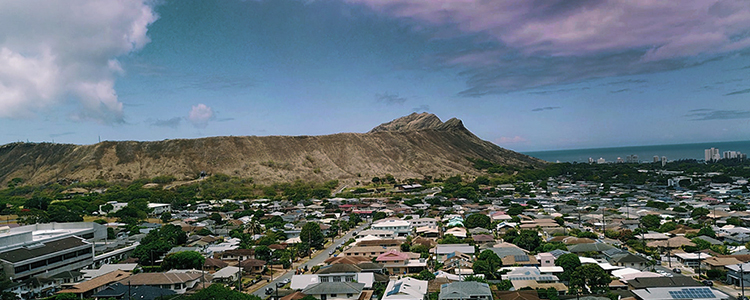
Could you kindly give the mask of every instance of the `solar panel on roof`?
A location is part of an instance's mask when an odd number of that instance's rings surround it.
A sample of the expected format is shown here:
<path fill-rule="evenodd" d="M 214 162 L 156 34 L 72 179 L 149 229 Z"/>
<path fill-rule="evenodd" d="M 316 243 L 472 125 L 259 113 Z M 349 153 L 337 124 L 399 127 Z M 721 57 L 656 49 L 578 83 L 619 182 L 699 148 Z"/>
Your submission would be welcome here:
<path fill-rule="evenodd" d="M 396 283 L 391 291 L 387 292 L 387 296 L 390 296 L 399 293 L 402 283 L 398 282 L 400 283 Z"/>
<path fill-rule="evenodd" d="M 670 296 L 674 299 L 691 299 L 712 298 L 716 298 L 712 291 L 708 288 L 686 288 L 678 291 L 669 291 Z"/>
<path fill-rule="evenodd" d="M 521 262 L 530 261 L 528 256 L 526 255 L 515 255 L 514 257 L 516 262 Z"/>

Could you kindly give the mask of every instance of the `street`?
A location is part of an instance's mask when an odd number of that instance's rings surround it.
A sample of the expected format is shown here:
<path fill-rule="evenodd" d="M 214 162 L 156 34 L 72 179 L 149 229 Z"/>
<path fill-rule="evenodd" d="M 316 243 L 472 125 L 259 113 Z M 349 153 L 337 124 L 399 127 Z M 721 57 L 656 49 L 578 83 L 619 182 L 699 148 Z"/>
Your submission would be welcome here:
<path fill-rule="evenodd" d="M 316 265 L 321 263 L 329 257 L 329 251 L 334 250 L 336 246 L 344 242 L 353 237 L 352 233 L 355 231 L 358 232 L 371 224 L 366 220 L 364 223 L 352 231 L 351 229 L 347 234 L 340 238 L 335 240 L 328 248 L 324 249 L 313 256 L 313 258 L 302 264 L 307 266 L 309 269 Z M 302 265 L 297 265 L 283 274 L 277 277 L 274 277 L 273 281 L 267 283 L 250 294 L 252 294 L 264 299 L 268 297 L 265 293 L 265 289 L 268 287 L 275 287 L 275 285 L 285 279 L 291 280 L 295 268 Z"/>

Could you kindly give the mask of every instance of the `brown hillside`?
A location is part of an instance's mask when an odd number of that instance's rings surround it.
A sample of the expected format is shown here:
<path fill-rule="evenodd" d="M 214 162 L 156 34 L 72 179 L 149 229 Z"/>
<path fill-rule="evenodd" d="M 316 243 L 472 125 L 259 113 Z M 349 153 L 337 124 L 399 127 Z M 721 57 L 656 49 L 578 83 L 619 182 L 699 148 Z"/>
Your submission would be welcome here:
<path fill-rule="evenodd" d="M 290 181 L 298 179 L 316 181 L 335 179 L 348 183 L 390 173 L 397 178 L 421 178 L 426 175 L 437 177 L 458 174 L 479 175 L 466 158 L 480 158 L 504 165 L 525 166 L 542 166 L 544 161 L 504 149 L 478 138 L 465 128 L 460 120 L 454 118 L 444 123 L 432 114 L 423 113 L 411 115 L 380 125 L 368 133 L 348 133 L 320 136 L 219 137 L 142 142 L 103 142 L 91 145 L 16 143 L 0 146 L 0 182 L 4 187 L 11 178 L 21 177 L 28 183 L 43 183 L 64 179 L 87 181 L 97 179 L 112 181 L 148 178 L 163 175 L 173 175 L 180 179 L 195 178 L 200 171 L 252 178 L 259 183 Z"/>

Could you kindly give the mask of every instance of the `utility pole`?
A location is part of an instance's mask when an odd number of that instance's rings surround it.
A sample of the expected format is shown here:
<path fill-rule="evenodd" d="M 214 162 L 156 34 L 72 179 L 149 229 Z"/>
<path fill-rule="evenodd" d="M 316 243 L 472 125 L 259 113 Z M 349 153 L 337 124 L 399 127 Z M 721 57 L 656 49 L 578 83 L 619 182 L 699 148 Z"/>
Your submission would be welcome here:
<path fill-rule="evenodd" d="M 744 285 L 744 272 L 742 263 L 738 264 L 738 265 L 740 269 L 741 281 L 741 290 L 742 296 L 741 300 L 745 300 Z"/>
<path fill-rule="evenodd" d="M 241 291 L 242 289 L 241 285 L 242 273 L 241 259 L 241 255 L 238 255 L 238 262 L 239 272 L 237 285 L 238 291 L 242 292 Z"/>

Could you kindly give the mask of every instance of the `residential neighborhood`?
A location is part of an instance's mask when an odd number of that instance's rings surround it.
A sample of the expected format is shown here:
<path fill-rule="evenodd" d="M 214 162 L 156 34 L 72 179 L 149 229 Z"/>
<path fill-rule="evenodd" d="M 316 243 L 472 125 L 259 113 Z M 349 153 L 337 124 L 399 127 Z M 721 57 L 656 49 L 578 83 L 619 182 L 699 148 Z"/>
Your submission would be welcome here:
<path fill-rule="evenodd" d="M 194 294 L 215 284 L 262 298 L 281 299 L 417 300 L 504 299 L 739 299 L 750 282 L 750 211 L 746 210 L 747 179 L 733 177 L 727 182 L 717 183 L 704 173 L 687 176 L 679 172 L 671 185 L 607 183 L 561 176 L 513 184 L 481 185 L 485 195 L 472 199 L 444 196 L 441 185 L 390 187 L 396 194 L 383 198 L 375 191 L 369 196 L 312 198 L 295 201 L 268 198 L 204 200 L 194 206 L 177 207 L 159 203 L 145 203 L 149 216 L 132 227 L 120 212 L 131 210 L 133 204 L 111 201 L 98 208 L 118 218 L 101 217 L 93 222 L 58 222 L 23 225 L 8 224 L 0 229 L 0 261 L 5 280 L 3 291 L 27 300 L 71 294 L 80 299 L 126 298 L 142 295 L 141 299 L 165 299 Z"/>

